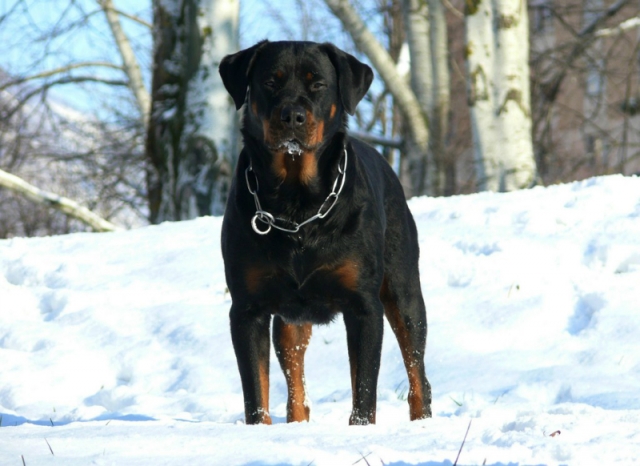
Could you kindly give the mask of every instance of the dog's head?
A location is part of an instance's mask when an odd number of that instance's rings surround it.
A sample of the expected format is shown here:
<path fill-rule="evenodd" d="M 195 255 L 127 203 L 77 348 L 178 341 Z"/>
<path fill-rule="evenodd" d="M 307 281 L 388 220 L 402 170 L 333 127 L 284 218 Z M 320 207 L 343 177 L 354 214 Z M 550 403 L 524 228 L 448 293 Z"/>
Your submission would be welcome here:
<path fill-rule="evenodd" d="M 340 128 L 344 127 L 346 113 L 353 114 L 358 103 L 366 93 L 374 77 L 371 68 L 329 43 L 320 44 L 311 42 L 273 42 L 263 41 L 250 48 L 224 58 L 218 68 L 223 81 L 238 110 L 246 103 L 244 118 L 244 131 L 265 145 L 273 155 L 290 154 L 294 159 L 296 155 L 314 154 L 326 140 Z"/>

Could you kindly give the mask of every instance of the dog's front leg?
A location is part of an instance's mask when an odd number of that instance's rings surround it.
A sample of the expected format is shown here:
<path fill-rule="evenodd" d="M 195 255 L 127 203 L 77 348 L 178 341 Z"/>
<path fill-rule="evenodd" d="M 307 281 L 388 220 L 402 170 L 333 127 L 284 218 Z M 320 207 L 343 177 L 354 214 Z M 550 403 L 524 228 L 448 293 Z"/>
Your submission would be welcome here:
<path fill-rule="evenodd" d="M 304 357 L 312 332 L 312 327 L 310 323 L 297 325 L 285 323 L 281 316 L 275 316 L 273 330 L 273 341 L 275 350 L 285 377 L 288 389 L 287 414 L 287 422 L 294 422 L 309 421 L 309 408 L 306 398 L 304 379 Z"/>
<path fill-rule="evenodd" d="M 347 340 L 351 372 L 352 388 L 352 412 L 349 421 L 350 425 L 364 425 L 376 422 L 376 409 L 377 383 L 380 365 L 383 331 L 383 311 L 381 305 L 373 309 L 355 312 L 344 312 L 344 318 L 347 334 Z"/>
<path fill-rule="evenodd" d="M 271 319 L 270 314 L 259 314 L 243 309 L 239 309 L 232 305 L 230 313 L 231 335 L 242 383 L 245 411 L 245 419 L 247 424 L 256 424 L 260 423 L 271 424 L 271 419 L 269 413 L 269 354 L 270 350 L 269 331 Z"/>

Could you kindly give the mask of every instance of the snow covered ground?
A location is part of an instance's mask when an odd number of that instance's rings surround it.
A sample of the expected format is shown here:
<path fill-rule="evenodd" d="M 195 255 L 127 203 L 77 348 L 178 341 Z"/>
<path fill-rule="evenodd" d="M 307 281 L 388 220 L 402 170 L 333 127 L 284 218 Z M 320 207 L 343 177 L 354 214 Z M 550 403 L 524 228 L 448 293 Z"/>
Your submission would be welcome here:
<path fill-rule="evenodd" d="M 377 426 L 348 427 L 351 394 L 344 327 L 340 319 L 330 326 L 316 327 L 306 358 L 307 384 L 312 405 L 311 423 L 285 424 L 285 381 L 273 354 L 271 366 L 271 410 L 274 426 L 244 426 L 242 395 L 228 329 L 229 296 L 226 291 L 219 245 L 220 218 L 206 218 L 109 234 L 79 234 L 49 238 L 0 240 L 0 465 L 231 465 L 449 465 L 454 462 L 470 420 L 469 434 L 457 464 L 629 464 L 640 461 L 640 178 L 614 176 L 512 193 L 414 199 L 410 204 L 419 227 L 421 247 L 421 277 L 429 315 L 427 367 L 434 394 L 434 419 L 409 423 L 406 377 L 395 339 L 387 326 L 379 385 Z"/>

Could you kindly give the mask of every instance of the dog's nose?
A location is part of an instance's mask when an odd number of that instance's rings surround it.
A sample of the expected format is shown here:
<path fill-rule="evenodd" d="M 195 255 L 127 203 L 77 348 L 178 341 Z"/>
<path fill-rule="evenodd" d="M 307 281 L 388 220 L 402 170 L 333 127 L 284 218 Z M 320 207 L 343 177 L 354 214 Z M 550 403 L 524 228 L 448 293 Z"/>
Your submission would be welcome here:
<path fill-rule="evenodd" d="M 294 128 L 300 126 L 306 122 L 306 113 L 304 109 L 300 106 L 289 105 L 283 107 L 281 113 L 281 119 L 285 124 L 291 128 Z"/>

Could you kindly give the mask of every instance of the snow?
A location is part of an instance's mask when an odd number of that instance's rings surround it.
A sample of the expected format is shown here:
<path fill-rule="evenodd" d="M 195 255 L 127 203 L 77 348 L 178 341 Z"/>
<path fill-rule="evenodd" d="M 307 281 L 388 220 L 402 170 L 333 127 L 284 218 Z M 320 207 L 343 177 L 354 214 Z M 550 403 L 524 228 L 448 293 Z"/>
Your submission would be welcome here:
<path fill-rule="evenodd" d="M 0 241 L 0 465 L 59 465 L 352 465 L 452 465 L 471 421 L 458 464 L 632 464 L 640 458 L 640 177 L 609 176 L 568 184 L 503 194 L 486 193 L 448 198 L 419 198 L 409 202 L 420 230 L 421 276 L 429 317 L 427 368 L 434 395 L 432 419 L 409 423 L 406 375 L 393 333 L 386 327 L 378 396 L 377 426 L 348 427 L 351 398 L 345 334 L 341 318 L 329 326 L 316 327 L 306 357 L 307 386 L 311 403 L 311 423 L 285 424 L 286 394 L 284 378 L 272 353 L 270 398 L 273 426 L 244 426 L 242 394 L 228 329 L 229 296 L 226 292 L 219 242 L 221 218 L 206 218 L 121 232 Z"/>

